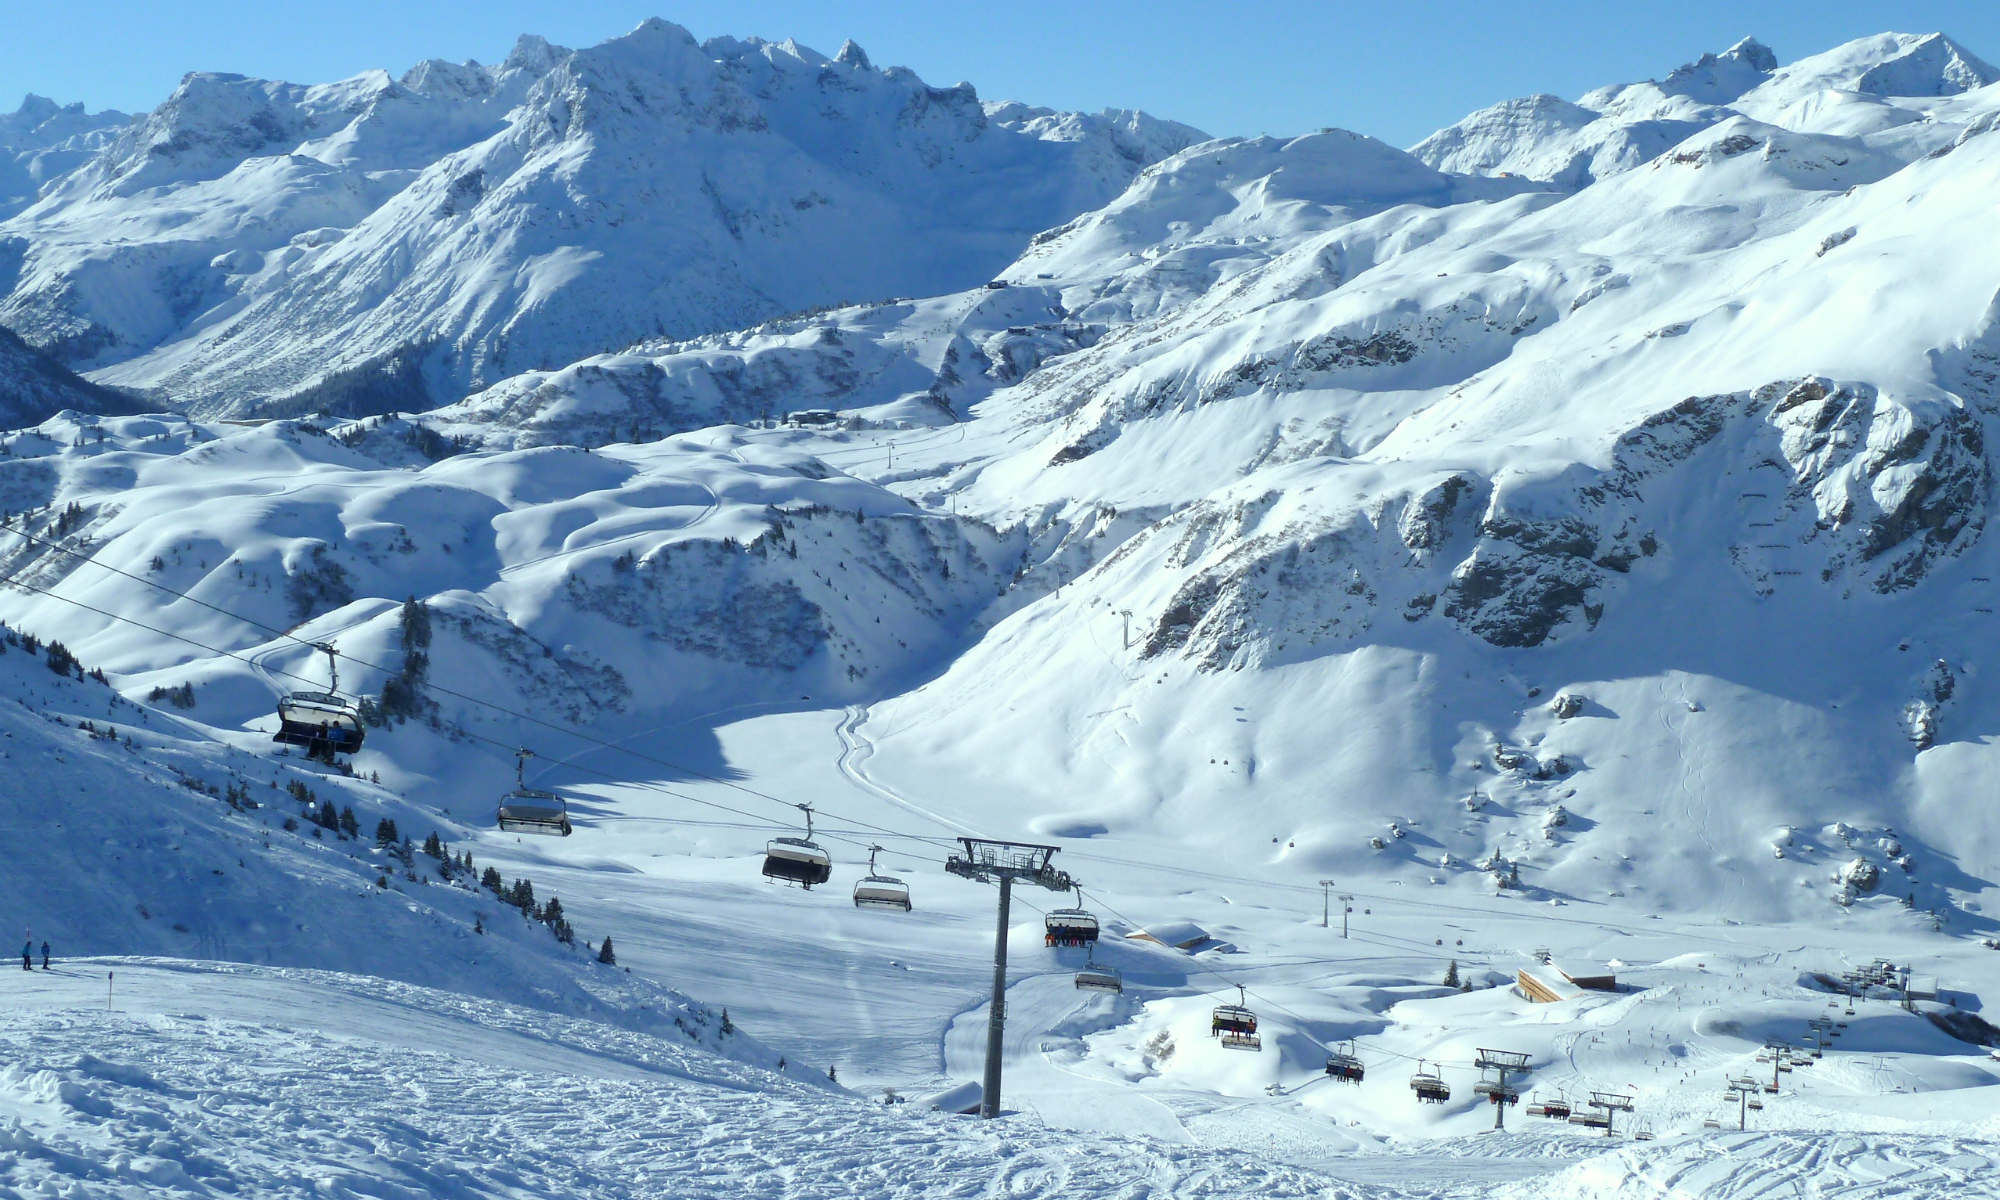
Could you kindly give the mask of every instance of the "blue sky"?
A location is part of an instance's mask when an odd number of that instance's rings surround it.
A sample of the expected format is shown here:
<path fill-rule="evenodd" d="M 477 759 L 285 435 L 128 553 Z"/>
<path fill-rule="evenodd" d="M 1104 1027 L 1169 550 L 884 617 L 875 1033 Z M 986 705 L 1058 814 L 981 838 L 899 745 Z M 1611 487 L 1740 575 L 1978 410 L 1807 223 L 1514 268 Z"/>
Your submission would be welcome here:
<path fill-rule="evenodd" d="M 1232 5 L 1171 0 L 1020 0 L 976 4 L 875 0 L 571 0 L 559 5 L 511 0 L 360 0 L 314 5 L 185 0 L 173 4 L 71 0 L 66 4 L 11 4 L 0 46 L 0 108 L 9 109 L 25 91 L 127 110 L 151 108 L 187 70 L 223 70 L 310 83 L 340 78 L 374 66 L 399 72 L 424 57 L 496 61 L 524 30 L 576 47 L 617 35 L 649 16 L 664 16 L 703 37 L 726 34 L 796 38 L 830 55 L 849 36 L 879 65 L 907 65 L 935 84 L 971 80 L 986 99 L 1014 98 L 1064 108 L 1139 107 L 1223 134 L 1296 133 L 1327 125 L 1351 128 L 1402 145 L 1498 99 L 1540 91 L 1573 97 L 1600 84 L 1655 77 L 1701 53 L 1755 34 L 1786 62 L 1870 32 L 1943 30 L 1989 61 L 2000 62 L 2000 2 L 1728 3 L 1699 0 L 1639 6 L 1559 0 L 1531 4 L 1277 0 Z"/>

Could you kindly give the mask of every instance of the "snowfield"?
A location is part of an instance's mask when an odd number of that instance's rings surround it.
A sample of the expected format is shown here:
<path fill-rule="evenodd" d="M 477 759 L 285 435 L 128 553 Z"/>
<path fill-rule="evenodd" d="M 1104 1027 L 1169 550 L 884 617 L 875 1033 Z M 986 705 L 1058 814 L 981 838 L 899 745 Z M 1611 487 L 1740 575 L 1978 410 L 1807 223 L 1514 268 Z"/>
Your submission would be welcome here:
<path fill-rule="evenodd" d="M 579 52 L 526 38 L 500 67 L 441 63 L 312 87 L 200 73 L 140 119 L 30 103 L 1 126 L 0 408 L 0 752 L 11 875 L 0 916 L 60 961 L 20 977 L 0 1019 L 0 1190 L 10 1195 L 1777 1197 L 1999 1197 L 1999 828 L 1984 807 L 2000 761 L 2000 694 L 1985 686 L 1995 608 L 2000 266 L 1989 231 L 2000 144 L 2000 73 L 1944 35 L 1882 34 L 1789 63 L 1751 39 L 1655 80 L 1497 104 L 1404 151 L 1349 131 L 1217 140 L 1139 113 L 1061 114 L 781 42 L 710 40 L 656 22 Z M 992 1008 L 993 892 L 945 869 L 962 836 L 1047 841 L 1078 892 L 1017 888 L 1010 922 L 1001 1121 L 973 1119 Z M 331 685 L 324 642 L 367 719 L 366 745 L 336 767 L 272 744 L 278 698 Z M 574 835 L 542 839 L 493 826 L 516 777 L 561 794 Z M 809 891 L 761 878 L 765 843 L 809 826 L 834 875 Z M 1104 925 L 1093 950 L 1044 943 L 1046 913 L 1080 903 Z M 909 886 L 910 912 L 857 909 L 849 892 L 869 867 Z M 1211 1036 L 1223 1004 L 1258 1014 L 1256 1053 Z M 1494 1052 L 1518 1056 L 1519 1105 L 1490 1105 Z M 1087 966 L 1120 972 L 1117 994 L 1075 986 Z"/>

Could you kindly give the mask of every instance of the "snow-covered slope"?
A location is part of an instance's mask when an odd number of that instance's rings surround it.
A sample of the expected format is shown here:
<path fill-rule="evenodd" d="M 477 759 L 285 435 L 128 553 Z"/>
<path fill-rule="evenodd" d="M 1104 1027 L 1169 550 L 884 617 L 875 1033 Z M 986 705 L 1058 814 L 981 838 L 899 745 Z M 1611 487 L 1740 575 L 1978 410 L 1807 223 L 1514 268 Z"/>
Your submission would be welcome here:
<path fill-rule="evenodd" d="M 1803 132 L 1847 135 L 1907 125 L 1939 126 L 1910 132 L 1933 149 L 1956 132 L 1942 98 L 1975 91 L 2000 80 L 2000 72 L 1942 35 L 1886 34 L 1858 40 L 1782 67 L 1771 50 L 1752 38 L 1683 66 L 1661 79 L 1596 89 L 1573 104 L 1547 94 L 1507 101 L 1473 114 L 1412 147 L 1412 154 L 1439 169 L 1472 174 L 1515 175 L 1573 189 L 1647 163 L 1697 132 L 1741 114 Z"/>
<path fill-rule="evenodd" d="M 131 121 L 130 115 L 112 110 L 89 114 L 82 103 L 62 105 L 51 99 L 30 93 L 13 113 L 0 113 L 0 217 L 6 217 L 32 201 L 39 190 L 82 164 L 109 144 L 118 129 Z"/>
<path fill-rule="evenodd" d="M 161 107 L 0 230 L 13 249 L 0 316 L 34 343 L 112 383 L 158 388 L 204 413 L 425 408 L 527 368 L 550 367 L 643 337 L 734 328 L 780 313 L 849 300 L 936 292 L 975 284 L 1006 263 L 1032 233 L 1109 199 L 1144 162 L 1200 139 L 1197 131 L 1131 112 L 1073 117 L 1011 107 L 990 118 L 969 85 L 934 89 L 905 69 L 877 70 L 851 42 L 830 59 L 790 42 L 695 40 L 678 27 L 650 20 L 626 36 L 574 53 L 527 38 L 497 70 L 429 62 L 396 81 L 379 71 L 315 88 L 210 74 L 191 75 Z"/>
<path fill-rule="evenodd" d="M 1205 142 L 1141 170 L 1122 194 L 1037 238 L 995 282 L 554 362 L 417 417 L 233 422 L 63 415 L 9 437 L 0 508 L 14 515 L 0 618 L 61 636 L 127 696 L 185 696 L 206 740 L 264 752 L 272 695 L 323 669 L 309 641 L 339 644 L 343 686 L 376 698 L 382 717 L 343 785 L 561 896 L 585 937 L 609 930 L 636 976 L 688 980 L 776 1049 L 854 1085 L 929 1092 L 976 1078 L 985 1042 L 991 894 L 944 868 L 958 834 L 1049 840 L 1106 926 L 1096 959 L 1125 973 L 1116 997 L 1076 989 L 1084 952 L 1041 943 L 1042 894 L 1017 890 L 1003 1054 L 1019 1130 L 1059 1127 L 1106 1164 L 1191 1163 L 1227 1195 L 1221 1147 L 1251 1152 L 1274 1176 L 1244 1184 L 1430 1195 L 1777 1194 L 1815 1174 L 1860 1195 L 1990 1193 L 1995 1032 L 1976 1019 L 2000 979 L 1992 910 L 2000 832 L 1975 803 L 2000 765 L 1991 672 L 2000 265 L 1987 232 L 2000 160 L 2000 91 L 1950 42 L 1888 35 L 1784 67 L 1753 43 L 1645 85 L 1521 111 L 1522 146 L 1601 122 L 1661 137 L 1644 157 L 1552 184 L 1447 171 L 1353 133 Z M 1661 1136 L 1621 1148 L 1512 1110 L 1503 1136 L 1472 1086 L 1482 1046 L 1528 1056 L 1534 1098 L 1618 1091 Z M 741 1101 L 707 1146 L 819 1162 L 845 1186 L 848 1142 L 777 1093 Z M 483 830 L 520 745 L 569 800 L 576 835 L 543 840 Z M 1535 945 L 1617 971 L 1622 990 L 1537 1005 L 1509 986 Z M 829 888 L 777 889 L 757 873 L 766 838 L 796 832 L 809 801 L 837 874 Z M 1935 1002 L 1827 990 L 1878 956 L 1938 977 Z M 1851 1028 L 1789 1079 L 1754 1056 L 1838 1011 Z M 1776 1089 L 1742 1138 L 1713 1131 L 1726 1081 L 1769 1069 Z M 845 892 L 868 862 L 910 884 L 912 912 L 864 911 Z M 1262 1052 L 1239 1054 L 1211 1038 L 1210 1008 L 1240 999 L 1259 1010 Z M 1321 1073 L 1327 1051 L 1352 1038 L 1369 1075 L 1351 1088 Z M 1421 1062 L 1451 1078 L 1449 1104 L 1417 1106 L 1407 1084 Z M 1089 126 L 996 105 L 986 128 Z M 828 428 L 768 421 L 805 407 L 839 411 Z"/>
<path fill-rule="evenodd" d="M 68 409 L 87 414 L 130 413 L 142 407 L 138 399 L 85 380 L 24 342 L 6 328 L 0 328 L 0 427 L 15 428 L 39 424 Z"/>
<path fill-rule="evenodd" d="M 74 981 L 76 958 L 106 955 L 147 955 L 342 972 L 531 1007 L 642 1033 L 694 1039 L 713 1052 L 768 1070 L 779 1057 L 748 1035 L 724 1033 L 718 1014 L 651 980 L 594 961 L 583 940 L 603 932 L 583 927 L 572 945 L 480 885 L 476 876 L 410 846 L 377 837 L 385 819 L 416 843 L 437 832 L 456 854 L 464 828 L 438 812 L 366 782 L 272 751 L 264 737 L 214 738 L 169 697 L 157 707 L 125 700 L 58 648 L 7 630 L 0 639 L 0 757 L 17 785 L 0 808 L 15 855 L 0 918 L 63 960 L 62 977 Z M 353 834 L 315 823 L 321 809 L 354 814 Z M 103 976 L 94 973 L 88 989 L 103 1003 Z M 544 882 L 537 906 L 555 896 Z"/>

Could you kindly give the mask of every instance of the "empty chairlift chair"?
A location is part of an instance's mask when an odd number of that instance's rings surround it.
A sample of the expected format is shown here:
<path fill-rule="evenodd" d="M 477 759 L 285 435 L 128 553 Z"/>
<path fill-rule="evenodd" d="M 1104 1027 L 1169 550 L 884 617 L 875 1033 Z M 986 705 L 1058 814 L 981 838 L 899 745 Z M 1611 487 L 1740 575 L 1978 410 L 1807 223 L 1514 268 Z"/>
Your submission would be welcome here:
<path fill-rule="evenodd" d="M 279 701 L 277 711 L 281 727 L 273 737 L 274 742 L 302 747 L 313 760 L 332 763 L 336 755 L 353 753 L 362 747 L 365 735 L 358 706 L 338 695 L 337 656 L 332 644 L 316 643 L 313 648 L 325 653 L 329 660 L 330 680 L 328 692 L 295 691 Z"/>
<path fill-rule="evenodd" d="M 1326 1060 L 1325 1074 L 1341 1082 L 1360 1084 L 1365 1076 L 1365 1066 L 1353 1052 L 1353 1042 L 1349 1040 L 1340 1044 L 1344 1048 L 1331 1053 Z"/>
<path fill-rule="evenodd" d="M 879 846 L 870 846 L 869 873 L 856 884 L 853 895 L 853 902 L 856 908 L 884 909 L 910 912 L 912 907 L 908 885 L 899 878 L 876 873 L 876 857 L 883 849 Z"/>
<path fill-rule="evenodd" d="M 1212 1010 L 1211 1037 L 1219 1036 L 1224 1048 L 1261 1051 L 1261 1039 L 1257 1031 L 1257 1017 L 1245 1004 L 1246 992 L 1239 984 L 1239 1003 L 1235 1005 L 1221 1005 Z"/>
<path fill-rule="evenodd" d="M 1078 990 L 1087 990 L 1122 993 L 1122 975 L 1117 969 L 1096 964 L 1093 956 L 1075 976 L 1074 985 Z"/>
<path fill-rule="evenodd" d="M 809 805 L 799 805 L 806 818 L 806 833 L 804 837 L 781 836 L 769 842 L 761 873 L 766 879 L 799 886 L 808 890 L 815 885 L 827 883 L 831 875 L 831 860 L 829 855 L 812 840 L 812 812 Z"/>
<path fill-rule="evenodd" d="M 1093 914 L 1081 907 L 1081 892 L 1079 888 L 1078 893 L 1079 906 L 1056 909 L 1049 912 L 1045 920 L 1045 944 L 1052 947 L 1093 947 L 1099 938 L 1100 931 L 1099 922 Z"/>
<path fill-rule="evenodd" d="M 533 755 L 528 749 L 517 750 L 517 787 L 501 799 L 496 816 L 496 824 L 503 831 L 553 836 L 569 836 L 573 831 L 565 801 L 558 793 L 527 787 L 524 778 L 525 760 Z"/>
<path fill-rule="evenodd" d="M 1427 1069 L 1426 1063 L 1420 1059 L 1418 1070 L 1410 1078 L 1410 1087 L 1416 1099 L 1421 1103 L 1443 1104 L 1450 1100 L 1451 1090 L 1436 1071 Z"/>

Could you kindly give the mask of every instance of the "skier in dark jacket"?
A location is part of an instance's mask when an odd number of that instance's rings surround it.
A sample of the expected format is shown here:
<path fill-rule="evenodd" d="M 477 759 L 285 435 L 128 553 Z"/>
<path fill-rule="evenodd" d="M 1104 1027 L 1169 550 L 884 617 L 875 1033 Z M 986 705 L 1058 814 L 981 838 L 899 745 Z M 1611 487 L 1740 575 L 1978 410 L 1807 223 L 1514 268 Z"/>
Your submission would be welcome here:
<path fill-rule="evenodd" d="M 50 969 L 50 945 L 45 939 L 40 946 L 43 967 L 44 971 Z"/>
<path fill-rule="evenodd" d="M 32 940 L 24 943 L 23 953 L 22 957 L 24 970 L 32 970 Z"/>

